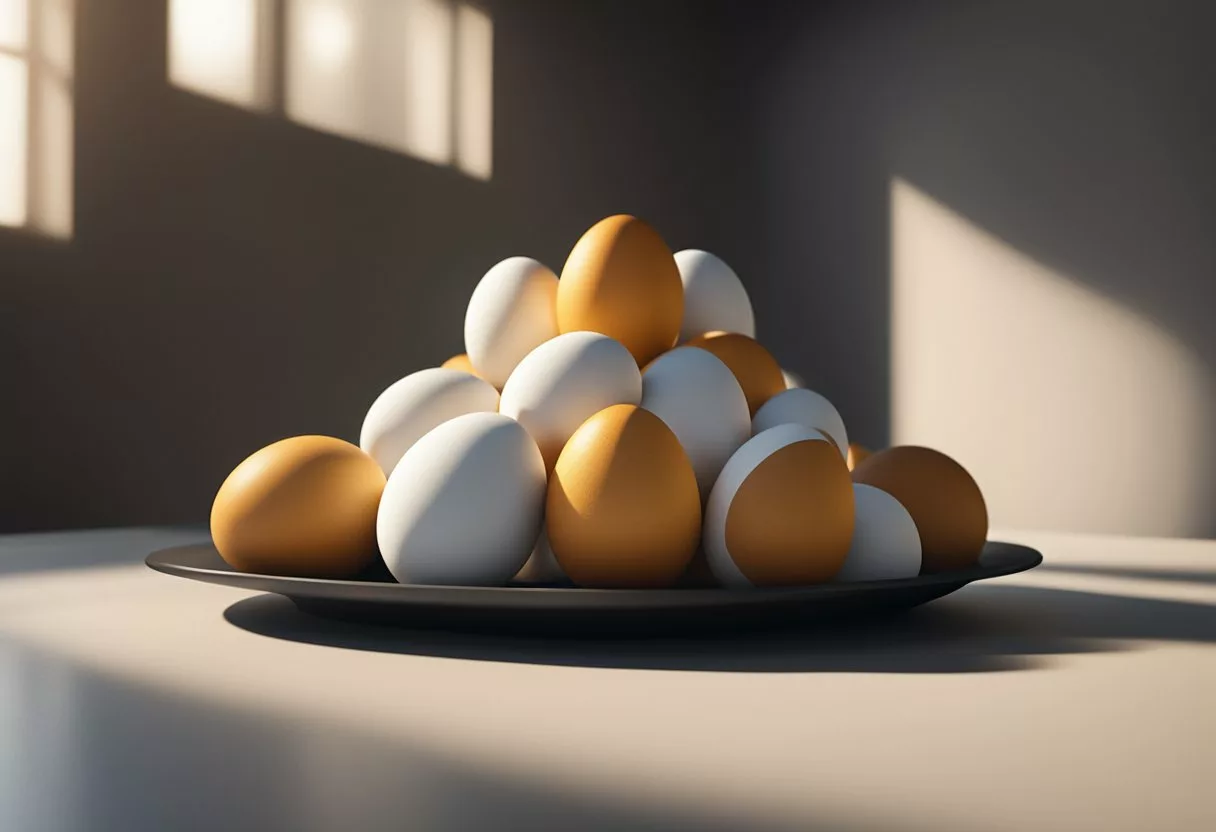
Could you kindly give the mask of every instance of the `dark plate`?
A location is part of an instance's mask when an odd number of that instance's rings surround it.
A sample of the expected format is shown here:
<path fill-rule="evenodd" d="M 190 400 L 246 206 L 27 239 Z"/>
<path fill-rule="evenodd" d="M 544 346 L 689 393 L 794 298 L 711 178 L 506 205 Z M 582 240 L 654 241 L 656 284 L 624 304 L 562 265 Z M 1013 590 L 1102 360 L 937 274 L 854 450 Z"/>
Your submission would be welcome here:
<path fill-rule="evenodd" d="M 978 565 L 968 569 L 905 579 L 738 591 L 721 589 L 605 590 L 520 585 L 489 587 L 403 585 L 394 582 L 382 565 L 355 580 L 329 580 L 246 573 L 231 569 L 210 544 L 163 549 L 146 557 L 147 566 L 163 573 L 201 581 L 280 594 L 292 600 L 301 611 L 319 616 L 413 628 L 573 636 L 612 636 L 735 631 L 760 626 L 778 626 L 842 617 L 867 617 L 912 608 L 958 590 L 970 582 L 1017 573 L 1040 565 L 1043 556 L 1031 548 L 1008 543 L 987 542 Z"/>

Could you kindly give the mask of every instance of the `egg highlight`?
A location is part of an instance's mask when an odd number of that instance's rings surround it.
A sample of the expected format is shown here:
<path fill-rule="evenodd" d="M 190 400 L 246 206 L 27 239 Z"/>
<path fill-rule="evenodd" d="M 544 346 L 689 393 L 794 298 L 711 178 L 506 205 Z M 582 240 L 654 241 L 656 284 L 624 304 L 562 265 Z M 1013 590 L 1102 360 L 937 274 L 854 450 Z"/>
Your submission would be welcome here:
<path fill-rule="evenodd" d="M 468 358 L 479 374 L 500 390 L 519 361 L 538 346 L 558 334 L 556 310 L 558 278 L 548 267 L 529 257 L 510 257 L 492 267 L 478 283 L 468 304 L 464 324 L 464 339 Z"/>
<path fill-rule="evenodd" d="M 859 464 L 872 455 L 872 451 L 866 447 L 857 443 L 851 443 L 848 447 L 846 457 L 847 465 L 850 471 L 854 471 Z"/>

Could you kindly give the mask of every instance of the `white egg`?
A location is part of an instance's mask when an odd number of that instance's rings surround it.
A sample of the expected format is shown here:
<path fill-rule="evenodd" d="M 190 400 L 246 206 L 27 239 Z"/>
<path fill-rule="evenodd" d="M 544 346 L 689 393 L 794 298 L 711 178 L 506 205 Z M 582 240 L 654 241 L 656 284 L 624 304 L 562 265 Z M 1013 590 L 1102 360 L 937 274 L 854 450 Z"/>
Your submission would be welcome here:
<path fill-rule="evenodd" d="M 497 264 L 486 273 L 475 288 L 467 308 L 464 325 L 465 348 L 470 361 L 480 374 L 500 390 L 512 371 L 522 358 L 542 343 L 558 335 L 556 301 L 558 278 L 548 267 L 533 259 L 525 257 L 511 257 Z"/>
<path fill-rule="evenodd" d="M 430 368 L 410 374 L 386 388 L 371 405 L 362 425 L 359 446 L 377 461 L 386 475 L 391 474 L 399 459 L 415 442 L 432 429 L 452 418 L 469 413 L 496 411 L 499 399 L 498 391 L 484 380 L 465 372 L 446 368 Z"/>
<path fill-rule="evenodd" d="M 920 574 L 922 554 L 918 530 L 911 516 L 896 498 L 878 488 L 863 484 L 854 484 L 855 508 L 855 522 L 852 543 L 845 562 L 835 579 L 839 581 L 861 581 L 910 578 Z"/>
<path fill-rule="evenodd" d="M 560 335 L 540 345 L 523 359 L 509 377 L 502 391 L 499 412 L 518 420 L 529 432 L 540 447 L 547 468 L 551 469 L 566 442 L 578 427 L 592 415 L 614 404 L 640 404 L 642 388 L 641 374 L 633 357 L 619 341 L 598 333 L 579 331 Z"/>
<path fill-rule="evenodd" d="M 723 260 L 708 252 L 695 249 L 687 249 L 674 254 L 684 287 L 684 315 L 679 340 L 683 342 L 698 335 L 713 331 L 733 332 L 755 337 L 754 314 L 748 295 L 737 275 Z"/>
<path fill-rule="evenodd" d="M 542 529 L 530 556 L 514 578 L 518 581 L 528 583 L 555 583 L 569 581 L 558 563 L 549 542 L 547 533 L 542 524 Z"/>
<path fill-rule="evenodd" d="M 546 471 L 537 445 L 518 422 L 496 413 L 473 413 L 447 421 L 422 437 L 405 453 L 385 485 L 377 516 L 377 539 L 384 561 L 395 578 L 402 583 L 458 585 L 503 585 L 516 574 L 527 559 L 537 539 L 543 515 L 546 486 Z"/>
<path fill-rule="evenodd" d="M 843 457 L 847 457 L 848 439 L 844 423 L 835 407 L 824 396 L 805 388 L 791 388 L 772 397 L 756 412 L 752 422 L 752 431 L 754 435 L 772 427 L 783 424 L 798 424 L 821 431 L 833 441 Z"/>
<path fill-rule="evenodd" d="M 802 379 L 796 374 L 783 368 L 782 373 L 787 389 L 798 388 L 804 387 L 805 385 Z"/>
<path fill-rule="evenodd" d="M 703 501 L 707 496 L 723 466 L 730 457 L 751 436 L 751 421 L 747 400 L 733 373 L 722 361 L 708 351 L 694 347 L 681 347 L 664 354 L 649 364 L 642 376 L 642 407 L 658 416 L 674 433 L 691 461 Z"/>

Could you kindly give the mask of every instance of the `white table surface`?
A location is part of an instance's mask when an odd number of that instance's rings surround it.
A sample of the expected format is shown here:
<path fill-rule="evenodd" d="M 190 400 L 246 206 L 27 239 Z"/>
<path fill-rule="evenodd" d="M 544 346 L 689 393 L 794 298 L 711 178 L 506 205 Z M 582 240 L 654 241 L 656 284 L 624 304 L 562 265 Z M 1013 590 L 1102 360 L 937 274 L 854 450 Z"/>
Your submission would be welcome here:
<path fill-rule="evenodd" d="M 884 627 L 713 642 L 561 643 L 398 632 L 315 621 L 281 599 L 177 579 L 148 571 L 141 558 L 153 549 L 206 538 L 182 530 L 117 530 L 0 537 L 0 830 L 234 830 L 543 829 L 954 830 L 1216 830 L 1216 543 L 1004 532 L 992 536 L 1038 547 L 1048 563 L 1030 573 L 967 588 Z"/>

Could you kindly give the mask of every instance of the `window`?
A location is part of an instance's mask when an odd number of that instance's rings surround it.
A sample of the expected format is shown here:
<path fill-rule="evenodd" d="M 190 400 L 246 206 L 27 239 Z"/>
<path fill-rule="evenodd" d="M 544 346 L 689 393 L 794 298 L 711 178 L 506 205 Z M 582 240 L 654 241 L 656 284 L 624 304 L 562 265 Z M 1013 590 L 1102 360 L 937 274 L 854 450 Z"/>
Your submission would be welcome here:
<path fill-rule="evenodd" d="M 0 0 L 0 225 L 28 229 L 63 239 L 71 236 L 73 228 L 73 92 L 74 0 Z"/>
<path fill-rule="evenodd" d="M 298 124 L 407 154 L 438 165 L 452 165 L 477 178 L 489 180 L 492 170 L 492 22 L 485 12 L 469 4 L 440 0 L 171 0 L 169 26 L 169 78 L 173 85 L 248 109 L 280 113 Z"/>

